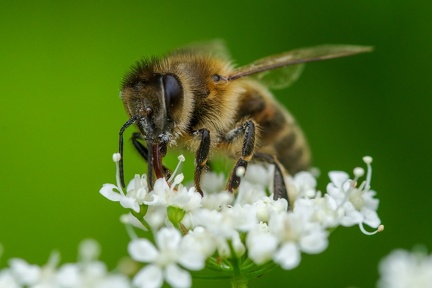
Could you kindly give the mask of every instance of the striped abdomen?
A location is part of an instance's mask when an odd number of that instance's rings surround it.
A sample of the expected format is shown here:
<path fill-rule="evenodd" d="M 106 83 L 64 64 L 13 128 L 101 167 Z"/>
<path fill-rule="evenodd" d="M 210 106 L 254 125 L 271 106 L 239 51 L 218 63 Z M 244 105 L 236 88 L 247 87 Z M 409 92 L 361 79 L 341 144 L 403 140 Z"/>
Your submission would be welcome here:
<path fill-rule="evenodd" d="M 236 117 L 238 121 L 249 118 L 254 120 L 258 125 L 257 133 L 258 139 L 255 151 L 276 156 L 278 160 L 291 175 L 299 171 L 308 169 L 310 164 L 310 150 L 304 135 L 301 129 L 289 112 L 277 103 L 269 92 L 260 85 L 254 82 L 249 82 L 239 104 L 239 109 Z"/>

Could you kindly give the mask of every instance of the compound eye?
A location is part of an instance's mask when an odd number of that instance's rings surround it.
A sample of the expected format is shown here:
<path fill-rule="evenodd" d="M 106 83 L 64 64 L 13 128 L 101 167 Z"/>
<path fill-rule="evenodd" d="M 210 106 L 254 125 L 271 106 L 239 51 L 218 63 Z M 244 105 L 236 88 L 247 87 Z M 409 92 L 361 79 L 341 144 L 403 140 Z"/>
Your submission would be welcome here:
<path fill-rule="evenodd" d="M 223 79 L 222 78 L 220 75 L 216 74 L 213 74 L 215 75 L 212 75 L 212 80 L 215 82 L 219 82 Z"/>
<path fill-rule="evenodd" d="M 162 76 L 162 80 L 164 91 L 165 103 L 167 108 L 170 108 L 175 106 L 178 102 L 182 95 L 182 88 L 179 81 L 174 75 L 170 74 L 166 74 Z"/>
<path fill-rule="evenodd" d="M 227 82 L 227 78 L 218 74 L 215 74 L 211 76 L 212 81 L 215 83 L 225 83 Z"/>

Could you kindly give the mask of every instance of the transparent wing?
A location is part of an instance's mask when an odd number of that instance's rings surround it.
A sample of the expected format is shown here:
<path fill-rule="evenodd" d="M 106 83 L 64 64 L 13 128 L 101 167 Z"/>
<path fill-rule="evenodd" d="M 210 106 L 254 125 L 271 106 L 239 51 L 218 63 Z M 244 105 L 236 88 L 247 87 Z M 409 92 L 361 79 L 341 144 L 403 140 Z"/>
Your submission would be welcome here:
<path fill-rule="evenodd" d="M 269 88 L 276 89 L 282 89 L 287 87 L 297 81 L 301 74 L 304 69 L 305 65 L 303 64 L 298 64 L 296 65 L 286 66 L 271 70 L 266 70 L 262 72 L 255 74 L 257 80 L 264 85 Z"/>
<path fill-rule="evenodd" d="M 227 80 L 234 80 L 241 77 L 266 71 L 286 66 L 309 62 L 318 61 L 335 58 L 348 56 L 372 51 L 373 48 L 368 46 L 342 45 L 322 45 L 313 47 L 297 49 L 260 59 L 250 64 L 234 70 L 232 74 L 227 77 Z"/>
<path fill-rule="evenodd" d="M 220 39 L 214 39 L 214 40 L 203 42 L 197 42 L 191 43 L 178 49 L 173 52 L 176 53 L 184 53 L 182 52 L 210 55 L 210 56 L 225 60 L 230 60 L 230 54 L 228 49 L 227 49 L 224 41 Z"/>

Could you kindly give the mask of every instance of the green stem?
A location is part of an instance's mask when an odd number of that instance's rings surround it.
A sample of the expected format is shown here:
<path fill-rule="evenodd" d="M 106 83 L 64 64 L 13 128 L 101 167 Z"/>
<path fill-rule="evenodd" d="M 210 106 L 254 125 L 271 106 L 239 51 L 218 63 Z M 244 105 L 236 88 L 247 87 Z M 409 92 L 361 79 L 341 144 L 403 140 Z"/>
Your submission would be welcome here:
<path fill-rule="evenodd" d="M 233 246 L 231 241 L 229 241 L 229 246 L 231 254 L 231 261 L 234 274 L 234 278 L 232 278 L 231 283 L 231 287 L 234 288 L 246 288 L 247 286 L 247 278 L 242 275 L 241 266 L 241 259 L 238 258 L 236 254 Z"/>
<path fill-rule="evenodd" d="M 234 288 L 247 288 L 247 279 L 243 277 L 239 277 L 237 278 L 233 278 L 231 281 L 231 287 Z"/>
<path fill-rule="evenodd" d="M 134 211 L 135 210 L 130 209 L 131 212 L 134 217 L 137 218 L 138 222 L 139 220 L 147 230 L 147 231 L 151 232 L 152 231 L 150 226 L 147 222 L 147 221 L 144 220 L 143 215 Z"/>

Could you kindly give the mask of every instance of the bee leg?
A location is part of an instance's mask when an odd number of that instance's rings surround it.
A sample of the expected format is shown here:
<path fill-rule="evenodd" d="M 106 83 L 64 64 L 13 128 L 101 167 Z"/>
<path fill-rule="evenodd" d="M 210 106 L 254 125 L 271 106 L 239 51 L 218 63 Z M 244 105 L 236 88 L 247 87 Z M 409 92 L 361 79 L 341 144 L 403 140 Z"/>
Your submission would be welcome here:
<path fill-rule="evenodd" d="M 283 167 L 276 158 L 277 157 L 267 154 L 258 152 L 254 154 L 254 160 L 257 161 L 261 162 L 265 162 L 269 164 L 273 164 L 275 166 L 273 186 L 274 196 L 273 195 L 274 200 L 277 200 L 282 198 L 286 200 L 288 203 L 288 211 L 290 208 L 290 202 L 289 200 L 287 188 L 284 179 L 284 172 L 283 174 L 284 169 Z"/>
<path fill-rule="evenodd" d="M 143 144 L 138 141 L 140 138 L 142 141 L 142 137 L 140 133 L 136 132 L 134 132 L 132 136 L 132 142 L 135 148 L 139 154 L 143 157 L 146 162 L 148 162 L 148 150 Z"/>
<path fill-rule="evenodd" d="M 132 142 L 134 146 L 137 151 L 143 158 L 147 163 L 148 161 L 148 149 L 138 140 L 144 140 L 139 132 L 135 132 L 132 136 Z M 171 175 L 171 171 L 165 166 L 163 166 L 163 172 L 165 179 L 169 179 Z"/>
<path fill-rule="evenodd" d="M 251 159 L 253 155 L 255 146 L 255 124 L 252 120 L 248 120 L 243 123 L 243 125 L 235 129 L 230 131 L 225 137 L 225 141 L 230 142 L 241 133 L 244 133 L 244 137 L 242 149 L 241 156 L 236 163 L 232 171 L 229 179 L 226 186 L 226 189 L 231 192 L 238 189 L 241 180 L 240 176 L 237 171 L 241 167 L 246 171 L 248 163 Z"/>
<path fill-rule="evenodd" d="M 195 162 L 195 167 L 194 184 L 197 191 L 203 196 L 203 193 L 201 187 L 201 177 L 206 168 L 206 162 L 207 164 L 210 148 L 210 131 L 204 128 L 194 131 L 193 134 L 201 137 L 201 141 L 198 149 L 196 153 Z"/>

